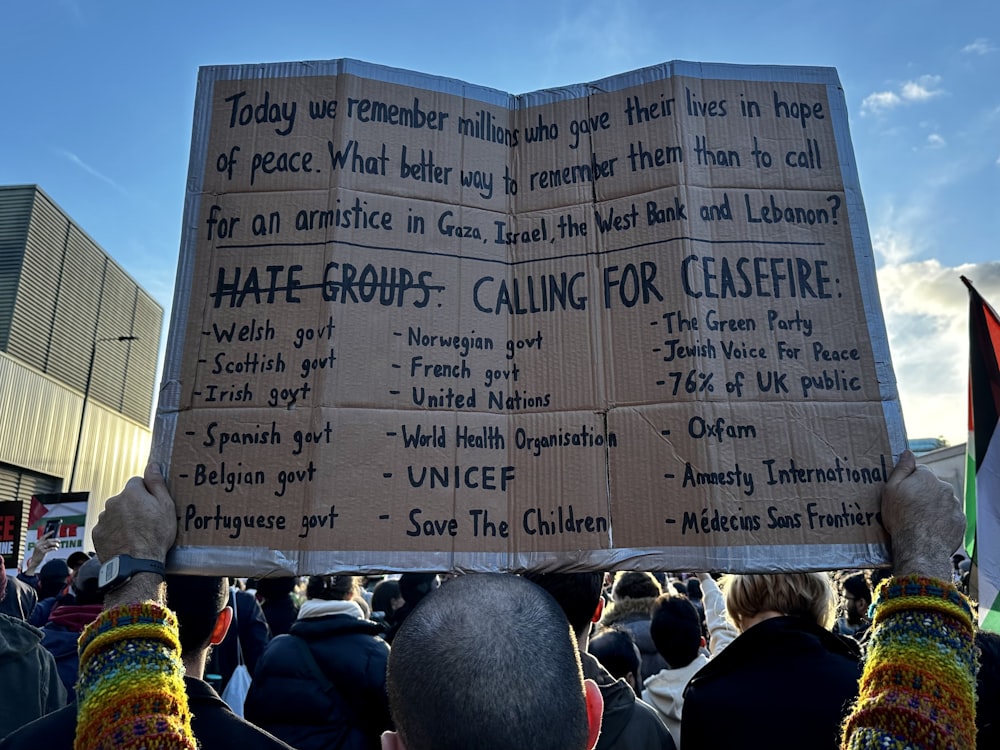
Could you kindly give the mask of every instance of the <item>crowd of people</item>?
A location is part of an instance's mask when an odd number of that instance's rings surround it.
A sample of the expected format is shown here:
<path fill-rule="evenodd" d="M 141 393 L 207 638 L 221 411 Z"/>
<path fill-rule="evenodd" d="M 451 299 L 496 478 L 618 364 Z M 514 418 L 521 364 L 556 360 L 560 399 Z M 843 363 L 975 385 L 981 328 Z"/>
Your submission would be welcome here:
<path fill-rule="evenodd" d="M 726 575 L 679 572 L 408 574 L 367 579 L 345 574 L 252 580 L 244 588 L 224 578 L 160 573 L 176 533 L 176 511 L 163 479 L 154 465 L 108 502 L 92 535 L 97 555 L 42 562 L 57 544 L 44 537 L 16 577 L 0 566 L 0 675 L 8 688 L 0 707 L 0 750 L 55 748 L 251 748 L 431 750 L 510 748 L 577 750 L 705 748 L 976 748 L 1000 747 L 993 717 L 1000 716 L 1000 636 L 976 631 L 973 606 L 955 585 L 951 557 L 964 535 L 964 516 L 950 488 L 905 452 L 883 490 L 882 519 L 891 538 L 892 570 Z M 136 572 L 101 581 L 101 563 L 115 559 Z M 244 669 L 251 679 L 247 691 L 234 690 Z"/>

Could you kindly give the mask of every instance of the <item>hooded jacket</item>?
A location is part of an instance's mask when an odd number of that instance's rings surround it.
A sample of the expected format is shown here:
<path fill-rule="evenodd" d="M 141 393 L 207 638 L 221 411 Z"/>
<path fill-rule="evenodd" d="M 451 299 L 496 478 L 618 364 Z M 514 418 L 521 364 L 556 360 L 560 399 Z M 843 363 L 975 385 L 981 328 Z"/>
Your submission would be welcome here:
<path fill-rule="evenodd" d="M 645 681 L 642 699 L 654 707 L 668 728 L 678 748 L 681 748 L 681 724 L 683 704 L 683 694 L 690 680 L 713 656 L 718 654 L 738 636 L 738 631 L 726 618 L 724 597 L 716 581 L 709 576 L 701 575 L 704 613 L 710 636 L 711 656 L 707 655 L 703 649 L 688 666 L 679 668 L 662 670 Z"/>
<path fill-rule="evenodd" d="M 627 598 L 616 602 L 606 609 L 600 623 L 602 629 L 617 627 L 629 632 L 641 652 L 641 681 L 645 680 L 669 666 L 658 652 L 652 640 L 649 628 L 651 607 L 656 600 L 652 596 L 642 598 Z"/>
<path fill-rule="evenodd" d="M 43 634 L 42 644 L 54 657 L 59 676 L 66 689 L 68 701 L 75 701 L 75 686 L 79 670 L 79 657 L 77 649 L 77 642 L 85 626 L 91 623 L 100 615 L 103 608 L 102 604 L 81 605 L 60 603 L 55 606 L 45 624 L 41 629 Z"/>
<path fill-rule="evenodd" d="M 32 583 L 21 579 L 21 573 L 16 577 L 6 576 L 6 594 L 0 598 L 0 612 L 19 619 L 27 621 L 36 607 L 38 602 L 37 590 Z"/>
<path fill-rule="evenodd" d="M 641 699 L 654 707 L 669 730 L 678 748 L 681 748 L 681 723 L 684 691 L 691 678 L 710 661 L 703 653 L 699 653 L 686 668 L 665 669 L 645 681 Z"/>
<path fill-rule="evenodd" d="M 21 620 L 0 614 L 0 684 L 7 686 L 0 704 L 0 737 L 5 736 L 19 727 L 43 715 L 62 707 L 66 702 L 66 692 L 59 678 L 53 656 L 41 646 L 42 632 Z"/>
<path fill-rule="evenodd" d="M 664 724 L 650 706 L 637 699 L 632 689 L 624 680 L 616 679 L 589 653 L 583 651 L 580 655 L 585 678 L 596 682 L 604 700 L 601 731 L 595 750 L 675 750 L 675 744 Z"/>
<path fill-rule="evenodd" d="M 300 750 L 378 750 L 381 732 L 391 728 L 386 687 L 386 675 L 389 647 L 379 636 L 382 626 L 362 617 L 360 606 L 350 601 L 307 600 L 301 607 L 298 619 L 287 634 L 273 638 L 260 659 L 245 704 L 245 718 Z"/>

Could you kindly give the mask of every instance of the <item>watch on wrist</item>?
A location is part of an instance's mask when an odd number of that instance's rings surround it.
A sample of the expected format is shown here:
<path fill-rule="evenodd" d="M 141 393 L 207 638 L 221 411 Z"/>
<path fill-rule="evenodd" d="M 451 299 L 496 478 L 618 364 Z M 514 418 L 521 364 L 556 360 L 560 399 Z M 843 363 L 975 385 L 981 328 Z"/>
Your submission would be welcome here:
<path fill-rule="evenodd" d="M 112 558 L 101 566 L 98 578 L 98 588 L 102 593 L 106 593 L 122 586 L 138 573 L 149 572 L 165 577 L 165 567 L 163 563 L 155 560 L 136 558 L 126 554 L 121 554 Z"/>

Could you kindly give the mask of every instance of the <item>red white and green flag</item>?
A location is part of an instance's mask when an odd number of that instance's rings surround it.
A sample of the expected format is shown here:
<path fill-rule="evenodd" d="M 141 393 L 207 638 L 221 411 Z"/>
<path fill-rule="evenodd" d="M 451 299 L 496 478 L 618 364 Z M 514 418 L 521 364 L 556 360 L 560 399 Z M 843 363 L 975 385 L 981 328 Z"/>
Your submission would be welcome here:
<path fill-rule="evenodd" d="M 961 277 L 970 292 L 969 326 L 970 334 L 969 400 L 969 436 L 967 444 L 967 463 L 965 485 L 965 503 L 967 520 L 966 550 L 977 564 L 979 589 L 979 621 L 982 629 L 1000 632 L 1000 428 L 1000 362 L 1000 319 L 991 305 L 982 298 L 967 278 Z"/>

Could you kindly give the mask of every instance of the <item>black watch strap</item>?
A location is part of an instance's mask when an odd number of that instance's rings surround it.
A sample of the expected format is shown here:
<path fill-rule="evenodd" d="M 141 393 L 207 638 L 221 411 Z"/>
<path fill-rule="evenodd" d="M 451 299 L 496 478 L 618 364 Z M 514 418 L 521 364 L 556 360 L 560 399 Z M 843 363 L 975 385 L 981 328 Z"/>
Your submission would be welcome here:
<path fill-rule="evenodd" d="M 101 566 L 98 581 L 99 590 L 106 593 L 123 585 L 138 573 L 153 573 L 163 577 L 166 573 L 164 564 L 159 561 L 150 559 L 136 558 L 126 554 L 121 554 L 112 558 Z"/>

